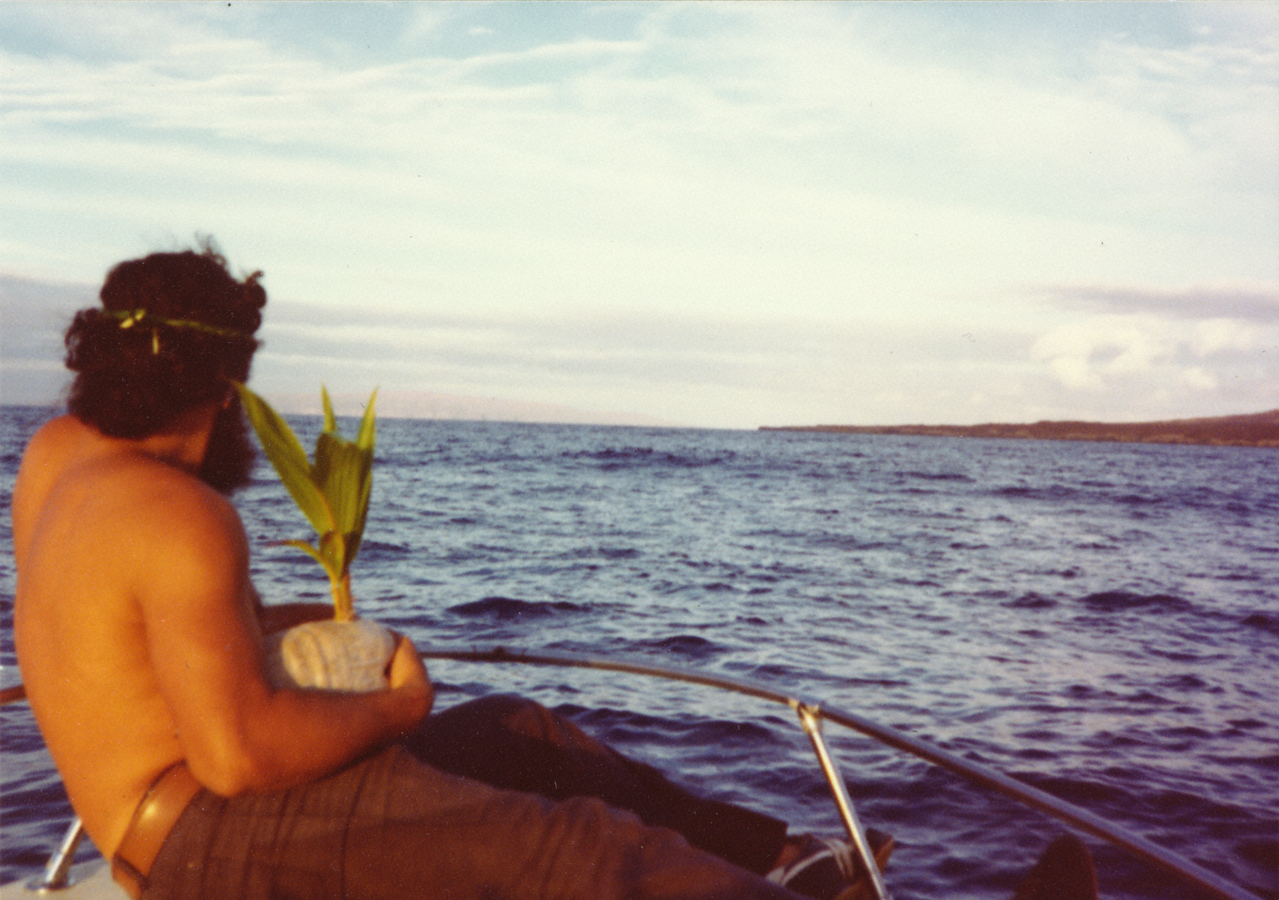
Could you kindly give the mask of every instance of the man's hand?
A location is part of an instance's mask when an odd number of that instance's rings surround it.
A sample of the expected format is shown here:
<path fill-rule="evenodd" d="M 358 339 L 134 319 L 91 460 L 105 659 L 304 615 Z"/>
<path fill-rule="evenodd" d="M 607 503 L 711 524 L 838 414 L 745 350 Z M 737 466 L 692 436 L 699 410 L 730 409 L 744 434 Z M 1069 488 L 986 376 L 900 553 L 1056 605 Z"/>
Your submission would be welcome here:
<path fill-rule="evenodd" d="M 434 692 L 425 667 L 416 649 L 410 640 L 402 634 L 393 632 L 396 642 L 395 650 L 387 667 L 388 684 L 391 690 L 403 689 L 416 694 L 425 693 L 425 706 L 420 718 L 425 718 L 433 705 Z"/>
<path fill-rule="evenodd" d="M 392 632 L 396 645 L 386 671 L 389 687 L 393 689 L 406 685 L 429 686 L 429 679 L 424 665 L 412 642 L 400 632 Z"/>

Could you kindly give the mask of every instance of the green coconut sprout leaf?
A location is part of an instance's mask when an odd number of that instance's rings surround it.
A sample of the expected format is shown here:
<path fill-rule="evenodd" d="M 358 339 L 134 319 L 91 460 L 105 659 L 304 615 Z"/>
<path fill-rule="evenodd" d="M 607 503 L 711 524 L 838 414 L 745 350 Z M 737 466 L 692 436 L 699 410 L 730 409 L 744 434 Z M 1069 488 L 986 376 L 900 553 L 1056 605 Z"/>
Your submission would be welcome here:
<path fill-rule="evenodd" d="M 289 426 L 266 401 L 242 385 L 236 384 L 247 417 L 254 429 L 266 455 L 278 473 L 282 482 L 317 533 L 323 533 L 331 528 L 332 513 L 321 489 L 311 478 L 311 466 L 299 441 Z"/>
<path fill-rule="evenodd" d="M 236 384 L 246 415 L 276 473 L 318 535 L 317 544 L 294 540 L 281 542 L 306 552 L 319 562 L 330 578 L 337 620 L 354 618 L 349 569 L 360 547 L 371 495 L 373 458 L 375 441 L 375 392 L 370 396 L 354 442 L 340 436 L 328 392 L 323 388 L 324 427 L 317 439 L 313 462 L 308 460 L 300 442 L 283 418 L 264 400 L 242 384 Z"/>

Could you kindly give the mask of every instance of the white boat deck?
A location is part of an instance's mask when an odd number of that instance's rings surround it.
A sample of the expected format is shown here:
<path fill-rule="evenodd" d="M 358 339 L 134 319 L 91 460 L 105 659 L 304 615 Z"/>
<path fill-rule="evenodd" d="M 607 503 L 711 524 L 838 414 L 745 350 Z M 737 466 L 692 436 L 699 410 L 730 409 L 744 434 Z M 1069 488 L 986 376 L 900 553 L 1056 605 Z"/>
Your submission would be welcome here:
<path fill-rule="evenodd" d="M 105 860 L 99 858 L 72 866 L 67 887 L 51 891 L 36 891 L 29 889 L 28 882 L 16 881 L 0 886 L 0 900 L 31 900 L 38 897 L 61 898 L 68 900 L 129 900 L 124 891 L 112 880 Z"/>

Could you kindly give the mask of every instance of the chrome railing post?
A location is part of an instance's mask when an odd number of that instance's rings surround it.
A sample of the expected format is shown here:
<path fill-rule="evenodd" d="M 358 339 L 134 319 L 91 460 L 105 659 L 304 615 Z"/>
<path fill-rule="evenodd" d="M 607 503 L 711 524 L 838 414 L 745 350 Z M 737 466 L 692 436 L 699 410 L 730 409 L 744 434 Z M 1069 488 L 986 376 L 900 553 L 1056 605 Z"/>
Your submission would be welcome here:
<path fill-rule="evenodd" d="M 50 858 L 42 875 L 28 883 L 28 889 L 38 893 L 50 893 L 65 889 L 70 885 L 68 874 L 77 848 L 85 833 L 80 819 L 76 817 L 68 827 L 58 849 Z"/>
<path fill-rule="evenodd" d="M 796 701 L 793 705 L 803 729 L 810 739 L 820 765 L 833 793 L 836 806 L 850 839 L 868 874 L 876 897 L 880 900 L 890 900 L 890 894 L 877 865 L 871 848 L 856 814 L 845 783 L 826 745 L 821 730 L 820 707 Z"/>

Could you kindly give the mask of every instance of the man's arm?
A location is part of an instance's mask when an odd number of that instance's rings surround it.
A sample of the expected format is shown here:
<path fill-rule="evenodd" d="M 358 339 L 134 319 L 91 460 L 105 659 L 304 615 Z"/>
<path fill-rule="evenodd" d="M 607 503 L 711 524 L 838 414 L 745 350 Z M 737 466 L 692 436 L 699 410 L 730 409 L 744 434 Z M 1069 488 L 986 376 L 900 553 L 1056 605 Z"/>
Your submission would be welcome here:
<path fill-rule="evenodd" d="M 181 746 L 194 776 L 208 788 L 223 796 L 288 787 L 327 775 L 375 748 L 415 728 L 429 712 L 434 695 L 413 646 L 401 638 L 390 669 L 392 688 L 367 694 L 274 689 L 267 683 L 260 628 L 248 576 L 248 547 L 240 521 L 228 501 L 200 485 L 181 485 L 169 502 L 152 506 L 146 530 L 152 548 L 135 589 L 141 605 L 148 645 L 159 686 L 171 710 Z"/>

